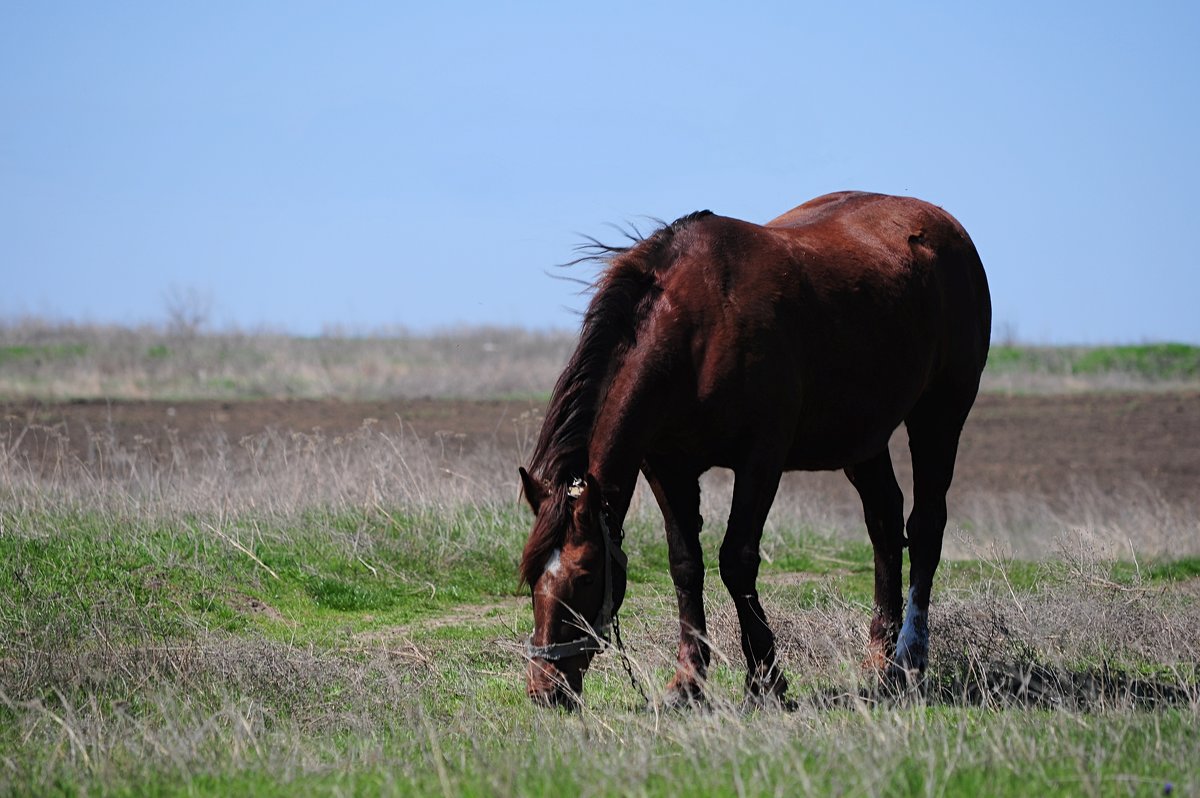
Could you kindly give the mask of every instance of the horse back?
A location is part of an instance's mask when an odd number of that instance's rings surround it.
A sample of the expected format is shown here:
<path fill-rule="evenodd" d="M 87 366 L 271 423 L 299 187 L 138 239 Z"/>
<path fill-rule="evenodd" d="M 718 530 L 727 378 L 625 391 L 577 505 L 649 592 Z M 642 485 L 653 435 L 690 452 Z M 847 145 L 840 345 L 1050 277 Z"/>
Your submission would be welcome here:
<path fill-rule="evenodd" d="M 772 433 L 792 440 L 789 468 L 841 468 L 877 452 L 920 399 L 933 391 L 961 397 L 963 417 L 975 397 L 990 338 L 990 301 L 982 265 L 973 244 L 958 221 L 938 207 L 910 198 L 847 192 L 816 198 L 761 226 L 716 215 L 696 221 L 678 241 L 674 266 L 661 276 L 662 295 L 681 340 L 686 341 L 696 417 L 685 422 L 706 428 L 718 460 L 737 460 L 739 448 Z"/>

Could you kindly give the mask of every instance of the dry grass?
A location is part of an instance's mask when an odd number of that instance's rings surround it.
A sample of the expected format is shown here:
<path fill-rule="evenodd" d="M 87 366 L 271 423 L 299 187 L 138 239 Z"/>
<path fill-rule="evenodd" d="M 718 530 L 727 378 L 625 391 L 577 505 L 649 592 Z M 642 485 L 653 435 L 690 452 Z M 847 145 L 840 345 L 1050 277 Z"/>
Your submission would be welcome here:
<path fill-rule="evenodd" d="M 90 433 L 86 460 L 76 455 L 60 427 L 37 427 L 45 442 L 32 456 L 15 445 L 0 448 L 0 490 L 13 510 L 28 512 L 67 508 L 148 517 L 222 513 L 288 517 L 312 508 L 341 509 L 401 505 L 433 509 L 516 501 L 515 473 L 520 454 L 513 444 L 476 447 L 467 452 L 426 444 L 414 434 L 382 432 L 375 421 L 367 419 L 359 429 L 347 435 L 270 430 L 231 441 L 218 429 L 184 442 L 168 430 L 161 439 L 120 439 L 109 429 Z M 529 417 L 515 419 L 513 432 L 518 440 L 528 435 Z M 22 437 L 19 431 L 10 438 L 16 444 Z"/>
<path fill-rule="evenodd" d="M 575 344 L 575 335 L 561 332 L 541 333 L 509 328 L 472 328 L 430 335 L 416 335 L 399 332 L 377 337 L 297 337 L 271 333 L 170 333 L 151 327 L 135 328 L 47 324 L 31 320 L 0 325 L 0 397 L 146 399 L 273 397 L 339 398 L 424 397 L 482 398 L 541 395 L 553 384 Z"/>
<path fill-rule="evenodd" d="M 1200 379 L 1194 376 L 1184 377 L 1156 377 L 1130 371 L 1115 371 L 1086 374 L 1028 371 L 1003 372 L 991 369 L 985 370 L 981 380 L 980 392 L 1013 395 L 1048 394 L 1084 394 L 1094 392 L 1135 392 L 1152 391 L 1157 392 L 1194 391 L 1200 384 Z"/>
<path fill-rule="evenodd" d="M 373 419 L 345 436 L 271 429 L 233 441 L 216 427 L 192 440 L 181 440 L 167 428 L 159 439 L 120 439 L 111 429 L 91 430 L 83 460 L 59 427 L 35 427 L 43 442 L 36 453 L 21 448 L 22 430 L 14 430 L 0 446 L 0 494 L 12 510 L 26 512 L 68 508 L 142 517 L 202 515 L 289 517 L 316 507 L 337 510 L 399 506 L 438 510 L 478 506 L 516 506 L 518 491 L 515 468 L 525 460 L 540 418 L 529 412 L 513 420 L 489 442 L 466 448 L 423 441 L 411 431 L 384 432 Z M 1064 539 L 1103 558 L 1175 558 L 1200 555 L 1200 511 L 1192 500 L 1169 501 L 1147 481 L 1127 480 L 1121 492 L 1102 491 L 1085 479 L 1074 479 L 1058 495 L 952 490 L 944 550 L 948 558 L 975 558 L 994 555 L 1040 560 L 1060 555 Z M 851 540 L 866 541 L 857 495 L 839 480 L 814 480 L 803 474 L 787 474 L 767 523 L 764 547 L 767 558 L 786 551 L 788 529 Z M 730 472 L 716 468 L 702 478 L 702 510 L 708 532 L 721 530 L 734 486 Z M 641 482 L 631 506 L 631 516 L 660 524 L 651 491 Z"/>
<path fill-rule="evenodd" d="M 368 399 L 390 397 L 491 398 L 501 396 L 540 396 L 549 391 L 576 343 L 574 331 L 533 332 L 511 328 L 466 328 L 422 336 L 399 330 L 352 337 L 333 330 L 319 337 L 303 338 L 268 332 L 201 332 L 202 325 L 183 323 L 135 328 L 46 322 L 36 319 L 0 321 L 0 398 L 68 399 L 73 398 L 146 399 L 281 397 Z M 1193 351 L 1182 353 L 1180 362 L 1113 358 L 1112 365 L 1093 356 L 1113 348 L 1049 347 L 997 347 L 997 353 L 1010 355 L 984 371 L 982 390 L 1000 393 L 1078 393 L 1097 390 L 1115 391 L 1195 389 L 1200 383 Z"/>
<path fill-rule="evenodd" d="M 36 453 L 20 449 L 21 430 L 0 444 L 0 492 L 13 510 L 28 512 L 70 508 L 144 517 L 223 514 L 291 517 L 310 508 L 344 509 L 401 506 L 440 510 L 469 506 L 514 506 L 518 492 L 515 468 L 524 462 L 540 419 L 534 413 L 511 420 L 491 441 L 467 449 L 422 441 L 415 433 L 382 431 L 373 419 L 347 435 L 271 430 L 231 441 L 217 428 L 186 442 L 167 429 L 159 439 L 119 439 L 111 429 L 90 431 L 86 459 L 78 457 L 60 427 L 36 427 L 44 443 Z M 1128 480 L 1120 493 L 1102 491 L 1085 479 L 1075 479 L 1059 495 L 953 490 L 944 550 L 949 558 L 976 558 L 991 553 L 1024 559 L 1057 557 L 1065 539 L 1104 558 L 1176 558 L 1200 554 L 1200 512 L 1193 501 L 1170 501 L 1146 481 Z M 764 547 L 769 560 L 785 540 L 777 532 L 796 529 L 851 540 L 866 540 L 858 498 L 849 487 L 790 473 L 785 478 L 768 521 Z M 719 468 L 703 476 L 701 511 L 709 531 L 721 529 L 732 494 L 732 474 Z M 651 492 L 642 482 L 631 506 L 632 515 L 660 524 Z"/>
<path fill-rule="evenodd" d="M 1187 499 L 1169 502 L 1159 490 L 1144 481 L 1129 479 L 1120 492 L 1102 491 L 1086 479 L 1072 480 L 1062 493 L 1054 496 L 1021 494 L 1012 492 L 996 493 L 975 490 L 953 499 L 954 510 L 944 549 L 948 557 L 975 557 L 990 548 L 1005 556 L 1026 559 L 1043 559 L 1061 556 L 1065 548 L 1084 550 L 1101 559 L 1176 558 L 1200 555 L 1200 506 Z"/>

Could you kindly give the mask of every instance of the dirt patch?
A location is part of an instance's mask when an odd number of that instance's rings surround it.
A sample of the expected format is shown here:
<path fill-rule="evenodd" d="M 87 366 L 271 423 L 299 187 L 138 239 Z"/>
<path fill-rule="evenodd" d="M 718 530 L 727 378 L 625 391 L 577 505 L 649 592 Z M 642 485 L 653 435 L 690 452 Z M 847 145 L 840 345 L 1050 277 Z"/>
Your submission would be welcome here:
<path fill-rule="evenodd" d="M 1075 396 L 980 397 L 962 435 L 956 482 L 1050 495 L 1072 477 L 1092 478 L 1102 490 L 1119 490 L 1131 477 L 1146 481 L 1172 499 L 1193 499 L 1200 484 L 1200 394 L 1196 393 L 1148 394 L 1087 394 Z"/>
<path fill-rule="evenodd" d="M 0 438 L 10 445 L 20 438 L 23 451 L 34 455 L 53 431 L 65 438 L 75 453 L 86 458 L 90 436 L 108 434 L 121 441 L 158 440 L 169 434 L 182 443 L 220 434 L 232 441 L 271 430 L 319 433 L 332 437 L 352 433 L 368 422 L 389 435 L 416 435 L 433 443 L 474 447 L 484 441 L 512 442 L 534 425 L 541 406 L 530 400 L 438 400 L 430 399 L 379 401 L 303 400 L 261 400 L 237 401 L 108 401 L 92 400 L 55 403 L 32 401 L 0 403 Z"/>
<path fill-rule="evenodd" d="M 1200 481 L 1200 393 L 1114 393 L 1059 396 L 981 395 L 963 433 L 955 478 L 955 491 L 1019 492 L 1053 497 L 1079 480 L 1110 493 L 1123 493 L 1132 480 L 1150 486 L 1169 500 L 1194 500 Z M 532 400 L 494 400 L 472 401 L 422 399 L 382 401 L 289 400 L 163 402 L 149 401 L 48 403 L 29 401 L 0 404 L 0 440 L 10 450 L 37 461 L 65 447 L 86 463 L 94 435 L 104 435 L 171 456 L 171 446 L 211 440 L 217 434 L 232 442 L 268 430 L 316 433 L 332 437 L 352 433 L 368 421 L 388 435 L 420 437 L 447 459 L 487 444 L 526 453 L 538 428 L 542 406 Z M 892 439 L 897 475 L 907 488 L 911 481 L 903 429 Z M 840 473 L 811 476 L 849 490 Z"/>
<path fill-rule="evenodd" d="M 275 608 L 257 598 L 238 593 L 229 595 L 228 600 L 231 606 L 242 614 L 264 618 L 294 626 L 294 622 L 288 619 Z"/>

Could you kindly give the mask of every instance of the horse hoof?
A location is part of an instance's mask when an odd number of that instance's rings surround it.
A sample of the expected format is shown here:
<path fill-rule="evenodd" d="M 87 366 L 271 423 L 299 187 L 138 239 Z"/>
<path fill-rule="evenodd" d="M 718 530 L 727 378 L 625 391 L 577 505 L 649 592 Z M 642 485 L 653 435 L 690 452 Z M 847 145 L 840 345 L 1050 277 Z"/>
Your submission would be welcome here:
<path fill-rule="evenodd" d="M 923 687 L 925 680 L 925 668 L 907 668 L 897 663 L 891 663 L 883 673 L 881 681 L 881 686 L 897 695 L 909 694 L 919 692 Z"/>
<path fill-rule="evenodd" d="M 786 678 L 776 670 L 773 674 L 747 680 L 745 703 L 747 709 L 777 709 L 789 711 L 796 709 L 796 703 L 786 697 L 788 686 Z"/>
<path fill-rule="evenodd" d="M 782 694 L 771 693 L 746 693 L 742 708 L 746 711 L 773 711 L 794 712 L 798 707 L 798 703 Z"/>
<path fill-rule="evenodd" d="M 663 697 L 662 707 L 663 711 L 692 711 L 705 710 L 709 708 L 706 696 L 702 693 L 692 693 L 669 691 Z"/>
<path fill-rule="evenodd" d="M 890 665 L 892 661 L 883 647 L 877 647 L 873 646 L 869 648 L 867 653 L 861 664 L 861 669 L 864 674 L 869 675 L 873 675 L 881 679 L 885 677 Z"/>
<path fill-rule="evenodd" d="M 683 680 L 676 678 L 669 684 L 664 695 L 662 706 L 664 710 L 684 710 L 704 708 L 708 705 L 702 684 L 698 681 L 691 679 Z"/>

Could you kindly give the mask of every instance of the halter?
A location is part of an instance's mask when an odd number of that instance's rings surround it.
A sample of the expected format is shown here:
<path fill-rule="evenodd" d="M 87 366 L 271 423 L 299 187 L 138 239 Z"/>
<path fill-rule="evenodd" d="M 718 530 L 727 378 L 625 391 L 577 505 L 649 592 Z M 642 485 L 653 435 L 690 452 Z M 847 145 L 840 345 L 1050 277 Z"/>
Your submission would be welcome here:
<path fill-rule="evenodd" d="M 619 545 L 623 537 L 623 530 L 618 530 L 618 538 L 614 541 L 611 534 L 606 512 L 602 508 L 599 518 L 606 555 L 605 580 L 603 600 L 596 619 L 583 630 L 583 636 L 572 640 L 540 646 L 533 645 L 533 634 L 526 639 L 525 654 L 528 659 L 538 658 L 553 661 L 565 659 L 584 653 L 605 651 L 610 645 L 610 632 L 613 628 L 615 617 L 612 586 L 614 568 L 619 566 L 623 572 L 627 572 L 627 557 Z M 575 493 L 582 481 L 577 480 L 568 490 L 568 495 L 575 499 L 581 493 Z"/>

